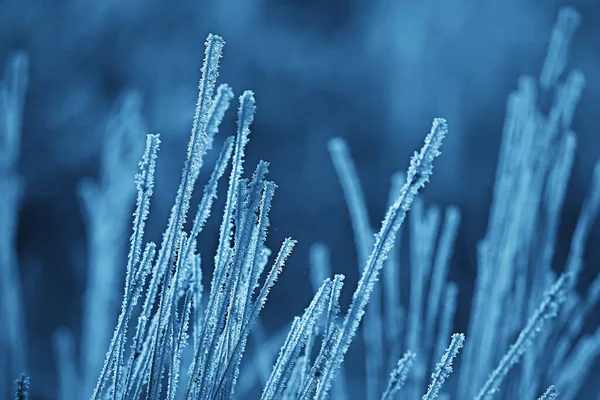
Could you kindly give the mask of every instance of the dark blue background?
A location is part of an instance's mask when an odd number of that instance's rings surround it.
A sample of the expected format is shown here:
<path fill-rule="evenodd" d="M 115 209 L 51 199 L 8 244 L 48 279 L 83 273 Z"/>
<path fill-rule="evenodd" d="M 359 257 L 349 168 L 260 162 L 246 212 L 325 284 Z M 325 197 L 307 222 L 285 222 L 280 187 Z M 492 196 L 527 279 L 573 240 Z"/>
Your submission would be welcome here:
<path fill-rule="evenodd" d="M 600 155 L 600 143 L 597 119 L 600 113 L 600 6 L 592 0 L 566 2 L 505 0 L 501 2 L 354 0 L 305 1 L 243 0 L 197 1 L 117 0 L 0 0 L 0 62 L 16 49 L 25 49 L 31 55 L 31 76 L 25 112 L 20 171 L 27 185 L 18 228 L 18 254 L 25 295 L 32 384 L 36 395 L 52 398 L 57 386 L 49 336 L 61 325 L 80 332 L 86 265 L 86 233 L 77 196 L 77 184 L 84 178 L 97 178 L 104 119 L 121 92 L 131 87 L 141 91 L 149 132 L 161 132 L 163 141 L 149 231 L 150 239 L 159 240 L 178 182 L 193 112 L 204 40 L 209 31 L 223 36 L 227 42 L 219 81 L 229 83 L 238 95 L 245 89 L 255 90 L 258 109 L 247 157 L 247 171 L 261 158 L 271 162 L 271 177 L 279 186 L 272 210 L 270 245 L 274 249 L 285 236 L 292 236 L 300 241 L 263 314 L 264 325 L 272 331 L 300 312 L 312 296 L 307 272 L 308 248 L 317 239 L 331 247 L 334 271 L 347 274 L 346 301 L 357 280 L 356 254 L 347 209 L 325 145 L 328 139 L 338 135 L 348 139 L 366 195 L 373 226 L 378 226 L 384 213 L 391 173 L 406 169 L 411 152 L 419 148 L 434 116 L 447 117 L 451 129 L 430 185 L 423 193 L 426 203 L 457 204 L 464 214 L 450 274 L 461 286 L 457 329 L 465 330 L 476 267 L 475 242 L 484 236 L 507 97 L 521 74 L 538 75 L 559 6 L 573 4 L 583 15 L 583 22 L 574 39 L 570 67 L 584 71 L 587 84 L 574 120 L 578 149 L 561 224 L 556 266 L 562 266 L 578 212 L 591 178 L 592 166 Z M 600 229 L 595 226 L 586 255 L 587 264 L 583 284 L 598 272 Z M 201 251 L 212 256 L 217 235 L 203 234 Z M 229 111 L 218 141 L 234 130 L 234 112 Z M 207 232 L 217 232 L 218 218 L 212 217 Z M 215 211 L 222 209 L 222 195 Z"/>

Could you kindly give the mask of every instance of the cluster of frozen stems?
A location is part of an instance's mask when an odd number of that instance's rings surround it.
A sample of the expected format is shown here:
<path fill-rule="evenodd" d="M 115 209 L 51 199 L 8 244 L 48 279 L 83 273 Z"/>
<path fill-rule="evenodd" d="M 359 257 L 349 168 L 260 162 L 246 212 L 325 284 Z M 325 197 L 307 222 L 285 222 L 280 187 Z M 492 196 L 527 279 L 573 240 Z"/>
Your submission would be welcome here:
<path fill-rule="evenodd" d="M 114 398 L 137 398 L 144 392 L 151 398 L 183 396 L 190 399 L 227 399 L 234 396 L 242 358 L 249 336 L 268 295 L 295 243 L 291 238 L 285 240 L 269 268 L 270 251 L 265 245 L 268 223 L 268 215 L 276 184 L 265 180 L 269 164 L 261 160 L 251 178 L 242 178 L 244 153 L 255 111 L 255 101 L 252 92 L 244 92 L 239 99 L 237 135 L 226 139 L 189 231 L 184 230 L 192 192 L 205 154 L 209 150 L 233 95 L 229 86 L 221 85 L 213 95 L 224 40 L 211 34 L 208 39 L 195 117 L 180 186 L 156 261 L 156 247 L 152 242 L 143 247 L 143 232 L 153 186 L 153 177 L 159 144 L 158 135 L 149 135 L 138 178 L 138 196 L 122 311 L 93 399 L 108 393 Z M 315 296 L 302 315 L 294 319 L 262 392 L 261 399 L 324 399 L 330 396 L 334 382 L 372 296 L 382 296 L 375 288 L 378 277 L 396 241 L 399 230 L 420 189 L 429 181 L 440 146 L 448 130 L 445 119 L 435 119 L 422 149 L 413 156 L 407 173 L 391 194 L 389 209 L 377 234 L 373 235 L 359 182 L 345 142 L 341 139 L 331 140 L 330 150 L 350 207 L 360 261 L 365 265 L 346 314 L 341 317 L 339 300 L 344 280 L 342 275 L 328 276 L 330 269 L 315 283 Z M 436 208 L 425 210 L 422 201 L 417 200 L 410 230 L 417 243 L 411 247 L 411 282 L 431 282 L 428 303 L 424 301 L 424 287 L 420 292 L 412 287 L 408 317 L 406 343 L 431 353 L 432 337 L 426 337 L 423 344 L 418 337 L 425 308 L 425 326 L 431 330 L 439 316 L 449 330 L 454 310 L 439 310 L 441 304 L 453 303 L 440 300 L 443 289 L 452 295 L 452 285 L 446 282 L 449 260 L 459 221 L 458 211 L 451 208 L 447 213 L 435 260 L 433 246 L 440 223 L 440 212 Z M 540 302 L 507 352 L 476 393 L 471 392 L 477 400 L 492 397 L 513 365 L 517 364 L 548 322 L 555 317 L 576 279 L 578 268 L 569 267 L 540 298 Z M 208 300 L 202 303 L 201 262 L 194 246 L 209 214 L 219 181 L 230 163 L 231 170 Z M 548 135 L 546 146 L 565 129 L 567 141 L 572 108 L 579 95 L 573 79 L 558 89 L 557 102 L 546 124 L 536 121 Z M 433 370 L 424 400 L 437 398 L 452 370 L 452 364 L 465 342 L 465 334 L 453 334 L 448 348 L 442 352 L 438 344 L 436 352 L 441 358 Z M 415 370 L 408 390 L 415 392 L 422 386 L 419 380 L 429 361 L 409 351 L 397 362 L 382 398 L 392 398 L 406 381 L 412 365 Z M 510 145 L 514 163 L 535 163 L 543 178 L 549 176 L 545 189 L 564 182 L 554 182 L 552 166 L 545 159 L 531 160 L 532 143 L 512 143 L 504 145 L 502 158 Z M 127 331 L 136 304 L 144 291 L 145 295 L 130 349 L 126 351 Z M 186 385 L 179 385 L 182 357 L 191 335 L 193 340 Z M 554 86 L 562 72 L 545 68 L 541 86 Z M 364 331 L 365 344 L 381 348 L 380 337 L 367 325 Z M 563 29 L 577 17 L 571 10 L 564 10 L 556 29 Z M 595 188 L 586 206 L 594 208 L 581 218 L 587 226 L 597 207 Z M 504 137 L 529 128 L 526 115 L 520 119 L 511 116 L 519 126 L 513 128 Z M 535 99 L 531 104 L 519 104 L 519 112 L 531 112 L 537 119 Z M 375 355 L 366 367 L 376 369 L 381 360 Z M 485 331 L 476 326 L 476 340 L 485 339 Z M 552 385 L 541 398 L 552 396 L 555 390 Z M 316 354 L 312 354 L 318 339 L 321 343 Z M 380 385 L 367 385 L 367 390 L 377 389 Z M 511 227 L 502 229 L 525 229 L 529 226 Z M 543 265 L 546 275 L 551 273 L 548 265 Z M 514 195 L 504 186 L 504 195 Z M 523 178 L 503 176 L 505 180 Z"/>
<path fill-rule="evenodd" d="M 449 206 L 443 217 L 439 207 L 426 207 L 417 195 L 432 175 L 433 165 L 448 130 L 445 119 L 436 118 L 421 150 L 413 155 L 407 173 L 394 175 L 388 210 L 377 234 L 371 228 L 362 190 L 347 146 L 341 138 L 331 140 L 329 149 L 350 209 L 362 273 L 346 313 L 341 313 L 340 298 L 345 276 L 331 274 L 326 247 L 317 243 L 311 251 L 311 274 L 315 295 L 303 314 L 293 320 L 270 373 L 266 374 L 261 400 L 346 398 L 347 394 L 335 384 L 345 380 L 342 364 L 364 316 L 363 338 L 366 346 L 367 398 L 391 399 L 402 389 L 415 398 L 421 395 L 429 364 L 434 363 L 423 400 L 449 396 L 443 385 L 452 372 L 452 365 L 463 345 L 465 362 L 456 388 L 459 398 L 491 399 L 517 363 L 523 377 L 511 379 L 507 389 L 531 399 L 549 377 L 572 399 L 580 388 L 569 381 L 599 354 L 598 334 L 581 340 L 573 350 L 583 319 L 600 299 L 600 283 L 594 281 L 584 301 L 572 292 L 582 265 L 582 251 L 600 202 L 600 167 L 596 167 L 591 193 L 586 200 L 578 222 L 565 272 L 556 279 L 551 268 L 558 219 L 575 150 L 575 138 L 569 127 L 583 86 L 583 75 L 574 71 L 562 83 L 569 43 L 580 18 L 571 8 L 560 12 L 539 83 L 541 94 L 554 94 L 554 101 L 548 116 L 539 111 L 538 87 L 531 77 L 522 79 L 518 90 L 510 98 L 488 231 L 478 248 L 479 271 L 473 301 L 472 317 L 467 335 L 452 332 L 458 287 L 447 280 L 451 253 L 460 220 L 458 209 Z M 91 399 L 229 399 L 236 396 L 242 358 L 260 313 L 296 242 L 286 238 L 274 258 L 266 243 L 269 214 L 276 185 L 266 179 L 269 163 L 259 162 L 250 178 L 244 178 L 244 155 L 256 109 L 253 93 L 247 90 L 239 98 L 237 133 L 225 139 L 191 224 L 187 224 L 193 192 L 205 155 L 210 149 L 234 94 L 226 84 L 215 87 L 224 41 L 219 36 L 208 35 L 195 115 L 180 184 L 161 245 L 144 241 L 144 231 L 154 187 L 154 176 L 160 144 L 159 135 L 149 135 L 136 179 L 137 195 L 121 312 Z M 196 243 L 210 215 L 219 184 L 229 167 L 230 173 L 210 288 L 203 297 L 202 267 L 210 264 L 197 253 Z M 410 231 L 411 286 L 407 313 L 401 306 L 398 287 L 399 261 L 392 250 L 398 243 L 399 231 L 411 206 Z M 578 320 L 569 325 L 564 317 L 555 336 L 543 328 L 557 316 L 563 302 Z M 522 302 L 530 303 L 521 313 L 502 324 L 502 308 Z M 562 372 L 539 372 L 532 361 L 543 357 Z M 392 368 L 386 387 L 378 381 L 386 360 Z M 559 395 L 555 387 L 546 385 L 540 399 L 555 399 Z M 558 354 L 549 355 L 540 351 L 543 344 L 555 343 Z M 496 344 L 507 345 L 508 351 L 500 358 Z M 388 344 L 393 351 L 385 361 L 382 348 Z M 17 395 L 27 396 L 23 377 Z M 403 334 L 408 351 L 400 356 Z M 542 235 L 534 236 L 538 226 L 546 227 Z M 376 284 L 383 269 L 383 288 Z"/>

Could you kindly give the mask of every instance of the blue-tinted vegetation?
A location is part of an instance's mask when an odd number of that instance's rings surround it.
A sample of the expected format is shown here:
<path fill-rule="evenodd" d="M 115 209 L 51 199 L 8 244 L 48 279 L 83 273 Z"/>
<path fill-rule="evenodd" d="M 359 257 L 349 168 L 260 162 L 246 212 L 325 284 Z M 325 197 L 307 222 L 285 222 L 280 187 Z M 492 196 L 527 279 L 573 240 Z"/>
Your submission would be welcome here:
<path fill-rule="evenodd" d="M 441 154 L 455 134 L 452 118 L 435 117 L 406 169 L 390 175 L 386 211 L 381 222 L 375 226 L 357 159 L 364 153 L 339 135 L 325 143 L 345 199 L 355 248 L 332 246 L 334 232 L 318 233 L 299 255 L 300 242 L 288 236 L 277 242 L 278 230 L 294 235 L 293 226 L 276 225 L 273 215 L 278 207 L 293 211 L 294 204 L 278 202 L 269 162 L 251 159 L 249 147 L 259 133 L 260 98 L 250 89 L 236 94 L 231 86 L 219 82 L 220 64 L 235 63 L 235 51 L 222 60 L 226 44 L 222 36 L 207 35 L 191 130 L 178 186 L 173 191 L 162 236 L 151 235 L 156 199 L 166 195 L 158 175 L 168 142 L 164 135 L 149 133 L 140 91 L 124 90 L 109 110 L 102 131 L 98 178 L 79 181 L 76 187 L 86 231 L 87 271 L 76 324 L 55 323 L 51 337 L 53 383 L 28 377 L 41 346 L 31 339 L 27 305 L 35 301 L 36 293 L 22 289 L 27 280 L 20 274 L 17 230 L 24 180 L 18 171 L 32 61 L 25 51 L 7 56 L 0 92 L 0 313 L 5 328 L 0 331 L 0 397 L 20 399 L 247 399 L 424 399 L 472 398 L 561 399 L 589 398 L 598 391 L 597 361 L 600 355 L 600 329 L 594 316 L 600 300 L 600 275 L 596 260 L 586 263 L 586 249 L 600 209 L 600 161 L 596 161 L 573 228 L 566 256 L 559 257 L 561 220 L 576 159 L 578 138 L 572 127 L 587 79 L 581 71 L 569 69 L 569 56 L 582 16 L 572 7 L 560 9 L 538 77 L 523 75 L 508 99 L 486 231 L 474 245 L 476 270 L 473 289 L 465 286 L 456 260 L 465 210 L 458 206 L 430 204 L 425 186 L 435 186 Z M 288 301 L 299 292 L 310 294 L 295 317 L 273 329 L 270 314 L 284 313 L 287 304 L 273 304 L 273 296 L 294 258 L 301 258 L 307 282 L 289 284 Z M 342 252 L 356 260 L 351 267 L 338 265 L 337 256 Z M 299 187 L 297 201 L 311 204 L 314 200 Z M 235 127 L 233 121 L 232 102 L 238 107 Z"/>

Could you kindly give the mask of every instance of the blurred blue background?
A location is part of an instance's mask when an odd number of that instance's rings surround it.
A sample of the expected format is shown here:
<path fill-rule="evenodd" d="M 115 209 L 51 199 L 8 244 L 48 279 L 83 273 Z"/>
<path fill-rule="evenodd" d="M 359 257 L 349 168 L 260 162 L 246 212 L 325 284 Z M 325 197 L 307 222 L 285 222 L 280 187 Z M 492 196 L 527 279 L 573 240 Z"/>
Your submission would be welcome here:
<path fill-rule="evenodd" d="M 358 277 L 352 232 L 345 201 L 325 145 L 331 136 L 347 138 L 365 191 L 372 225 L 377 227 L 385 211 L 391 173 L 406 169 L 411 153 L 419 148 L 434 116 L 447 117 L 450 131 L 431 183 L 422 195 L 428 204 L 459 205 L 464 215 L 449 276 L 461 287 L 456 330 L 465 330 L 476 268 L 475 242 L 484 236 L 507 98 L 522 74 L 538 75 L 558 9 L 573 4 L 584 16 L 570 56 L 570 67 L 582 70 L 587 84 L 573 123 L 578 139 L 578 149 L 560 230 L 557 269 L 564 263 L 577 216 L 591 178 L 592 166 L 600 155 L 597 118 L 600 114 L 600 5 L 594 0 L 473 2 L 450 0 L 444 2 L 331 0 L 327 1 L 222 0 L 218 1 L 4 0 L 0 2 L 0 61 L 19 48 L 30 53 L 31 76 L 26 103 L 19 170 L 26 185 L 18 223 L 18 254 L 25 301 L 31 375 L 35 398 L 54 399 L 57 385 L 50 336 L 60 326 L 69 326 L 77 336 L 80 330 L 87 261 L 87 240 L 76 188 L 84 178 L 98 178 L 105 120 L 123 90 L 138 89 L 149 133 L 161 132 L 163 141 L 148 237 L 158 242 L 175 194 L 192 120 L 204 40 L 209 31 L 223 36 L 227 42 L 219 80 L 230 84 L 238 96 L 245 88 L 256 92 L 258 110 L 247 155 L 249 171 L 260 158 L 271 162 L 271 177 L 279 186 L 272 210 L 270 243 L 273 248 L 287 235 L 300 241 L 263 314 L 263 325 L 272 332 L 302 310 L 312 297 L 307 269 L 309 245 L 321 240 L 331 247 L 334 271 L 347 274 L 346 303 Z M 600 249 L 592 245 L 586 251 L 587 267 L 581 280 L 584 286 L 599 271 Z M 234 111 L 229 110 L 217 142 L 234 131 Z M 213 255 L 216 235 L 202 235 L 200 252 Z M 211 153 L 200 180 L 204 182 L 217 154 Z M 219 219 L 212 217 L 206 233 L 217 232 Z M 589 242 L 599 243 L 600 229 L 596 225 Z M 215 210 L 222 210 L 222 194 Z"/>

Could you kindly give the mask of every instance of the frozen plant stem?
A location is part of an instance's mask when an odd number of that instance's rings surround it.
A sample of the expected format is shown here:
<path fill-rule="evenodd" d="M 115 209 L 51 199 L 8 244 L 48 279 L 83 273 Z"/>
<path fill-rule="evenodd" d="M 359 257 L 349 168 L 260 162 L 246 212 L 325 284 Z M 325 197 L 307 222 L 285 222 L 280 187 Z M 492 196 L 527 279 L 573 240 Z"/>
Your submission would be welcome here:
<path fill-rule="evenodd" d="M 15 391 L 14 400 L 29 400 L 30 380 L 29 376 L 25 374 L 21 374 L 20 378 L 15 382 Z"/>
<path fill-rule="evenodd" d="M 131 178 L 135 173 L 136 162 L 142 149 L 143 137 L 146 130 L 145 123 L 141 115 L 141 99 L 136 91 L 127 91 L 120 98 L 116 109 L 112 111 L 105 128 L 105 136 L 100 168 L 101 172 L 98 183 L 86 178 L 79 186 L 79 190 L 88 238 L 88 267 L 86 289 L 84 299 L 81 360 L 82 386 L 82 396 L 88 396 L 93 390 L 96 379 L 102 367 L 106 349 L 110 341 L 113 325 L 118 313 L 118 290 L 123 270 L 121 259 L 127 235 L 127 222 L 130 216 L 130 208 L 135 196 L 135 188 L 131 183 Z"/>
<path fill-rule="evenodd" d="M 502 358 L 499 364 L 490 376 L 475 398 L 475 400 L 486 400 L 491 398 L 494 394 L 498 392 L 500 385 L 513 365 L 517 363 L 548 321 L 556 317 L 560 306 L 564 301 L 565 293 L 571 287 L 571 282 L 574 278 L 572 273 L 566 273 L 561 276 L 546 293 L 543 300 L 535 312 L 530 318 L 516 340 L 510 347 L 508 351 Z"/>
<path fill-rule="evenodd" d="M 424 400 L 432 400 L 438 397 L 440 391 L 443 384 L 452 372 L 452 364 L 459 351 L 463 346 L 465 339 L 464 334 L 457 333 L 452 336 L 450 345 L 442 357 L 441 361 L 437 364 L 434 372 L 432 375 L 432 381 L 428 388 L 427 393 L 421 398 Z"/>
<path fill-rule="evenodd" d="M 356 244 L 359 268 L 366 267 L 370 250 L 373 246 L 373 230 L 370 225 L 368 212 L 364 194 L 360 184 L 360 180 L 346 142 L 340 138 L 332 138 L 327 145 L 348 205 Z M 381 285 L 374 285 L 363 328 L 363 337 L 365 345 L 365 360 L 367 400 L 376 400 L 380 392 L 380 383 L 379 379 L 382 374 L 383 364 L 382 356 L 383 352 L 381 309 Z"/>
<path fill-rule="evenodd" d="M 538 400 L 554 400 L 558 399 L 559 393 L 555 387 L 554 385 L 551 385 L 542 396 L 540 396 Z"/>
<path fill-rule="evenodd" d="M 17 171 L 20 152 L 25 97 L 28 87 L 29 59 L 26 53 L 16 53 L 7 60 L 4 77 L 0 82 L 0 320 L 4 322 L 0 338 L 0 397 L 7 397 L 12 390 L 12 383 L 16 377 L 27 369 L 27 354 L 24 306 L 16 250 L 16 234 L 20 203 L 23 192 L 23 182 Z"/>
<path fill-rule="evenodd" d="M 438 118 L 433 121 L 431 131 L 425 139 L 425 143 L 420 152 L 414 152 L 407 175 L 407 180 L 397 200 L 389 209 L 379 232 L 376 236 L 374 247 L 353 296 L 352 302 L 344 320 L 341 331 L 332 345 L 331 357 L 323 370 L 323 383 L 317 388 L 315 399 L 319 400 L 327 398 L 332 383 L 359 326 L 367 304 L 380 270 L 394 244 L 397 232 L 405 218 L 406 214 L 419 190 L 428 182 L 433 170 L 433 160 L 441 154 L 439 149 L 448 130 L 445 119 Z"/>
<path fill-rule="evenodd" d="M 416 354 L 409 351 L 404 354 L 404 356 L 399 360 L 397 365 L 391 373 L 386 391 L 382 394 L 381 400 L 391 400 L 396 392 L 401 389 L 405 382 L 408 374 L 414 362 Z"/>

